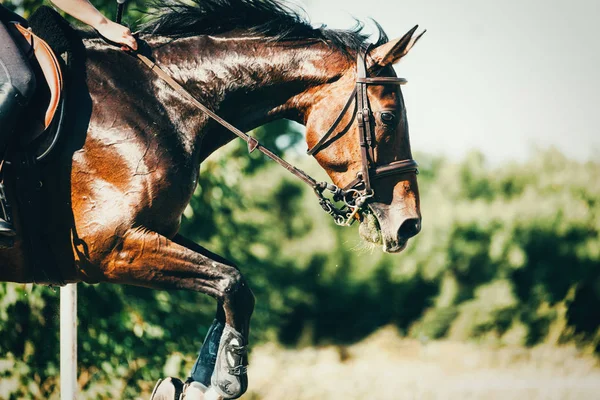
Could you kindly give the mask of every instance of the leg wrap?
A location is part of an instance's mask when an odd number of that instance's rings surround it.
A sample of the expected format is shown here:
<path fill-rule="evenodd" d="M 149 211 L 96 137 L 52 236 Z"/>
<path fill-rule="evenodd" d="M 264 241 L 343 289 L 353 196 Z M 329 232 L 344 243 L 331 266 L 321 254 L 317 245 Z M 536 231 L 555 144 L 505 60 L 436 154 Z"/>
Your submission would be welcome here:
<path fill-rule="evenodd" d="M 211 389 L 214 389 L 223 399 L 236 399 L 243 395 L 247 389 L 248 384 L 247 369 L 247 344 L 242 334 L 229 325 L 225 325 L 219 346 L 216 366 L 211 379 Z"/>

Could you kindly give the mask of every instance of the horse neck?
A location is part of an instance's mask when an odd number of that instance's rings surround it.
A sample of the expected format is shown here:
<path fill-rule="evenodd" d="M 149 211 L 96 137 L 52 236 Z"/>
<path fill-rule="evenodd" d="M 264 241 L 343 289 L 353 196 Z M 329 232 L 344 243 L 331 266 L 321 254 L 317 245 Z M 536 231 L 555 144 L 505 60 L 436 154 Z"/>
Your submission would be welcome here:
<path fill-rule="evenodd" d="M 153 52 L 161 67 L 182 84 L 193 95 L 241 130 L 246 131 L 276 119 L 287 118 L 303 123 L 308 111 L 315 100 L 315 89 L 338 79 L 349 66 L 348 60 L 340 53 L 321 43 L 303 46 L 286 46 L 280 43 L 270 43 L 264 39 L 242 38 L 219 38 L 203 36 L 176 40 L 170 42 L 166 39 L 155 39 L 156 43 L 165 42 Z M 194 123 L 177 124 L 186 128 L 182 134 L 189 135 L 187 139 L 195 144 L 201 161 L 218 148 L 230 141 L 232 137 L 219 127 L 209 123 L 207 116 L 202 116 Z M 179 99 L 177 107 L 169 107 L 172 119 L 179 119 L 183 115 L 199 115 L 192 105 Z"/>

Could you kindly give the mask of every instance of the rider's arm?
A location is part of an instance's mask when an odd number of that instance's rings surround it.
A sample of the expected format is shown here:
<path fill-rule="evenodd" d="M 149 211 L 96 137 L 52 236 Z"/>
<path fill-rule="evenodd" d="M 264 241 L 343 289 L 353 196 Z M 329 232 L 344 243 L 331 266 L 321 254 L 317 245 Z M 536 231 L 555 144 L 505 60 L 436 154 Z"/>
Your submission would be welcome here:
<path fill-rule="evenodd" d="M 68 14 L 95 29 L 103 36 L 112 41 L 129 47 L 133 49 L 137 49 L 137 44 L 135 39 L 128 28 L 109 20 L 103 15 L 87 0 L 51 0 L 53 4 Z"/>

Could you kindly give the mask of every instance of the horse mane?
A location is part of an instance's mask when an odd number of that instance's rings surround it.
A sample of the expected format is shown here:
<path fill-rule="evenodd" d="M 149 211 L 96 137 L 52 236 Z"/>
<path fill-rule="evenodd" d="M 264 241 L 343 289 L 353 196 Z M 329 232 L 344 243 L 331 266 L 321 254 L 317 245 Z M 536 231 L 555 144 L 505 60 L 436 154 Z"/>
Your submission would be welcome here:
<path fill-rule="evenodd" d="M 366 46 L 368 35 L 363 33 L 364 24 L 358 20 L 354 28 L 347 30 L 327 29 L 325 25 L 312 27 L 304 10 L 289 5 L 282 0 L 154 0 L 147 15 L 147 20 L 140 28 L 143 33 L 154 34 L 177 38 L 204 35 L 217 35 L 232 32 L 241 32 L 249 36 L 260 37 L 272 42 L 323 42 L 340 50 L 348 56 Z M 380 25 L 374 21 L 380 37 L 375 45 L 386 43 L 388 38 Z"/>

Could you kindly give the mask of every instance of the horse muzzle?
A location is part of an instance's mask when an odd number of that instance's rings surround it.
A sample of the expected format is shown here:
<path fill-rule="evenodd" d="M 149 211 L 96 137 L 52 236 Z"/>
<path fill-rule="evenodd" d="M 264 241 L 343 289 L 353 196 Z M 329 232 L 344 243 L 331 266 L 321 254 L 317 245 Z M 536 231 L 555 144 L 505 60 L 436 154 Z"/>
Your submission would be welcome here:
<path fill-rule="evenodd" d="M 398 253 L 405 249 L 409 239 L 417 235 L 421 229 L 421 216 L 417 209 L 410 210 L 403 204 L 398 205 L 396 204 L 389 205 L 380 203 L 372 203 L 368 205 L 372 213 L 364 218 L 359 231 L 362 237 L 366 240 L 372 243 L 381 244 L 384 252 L 389 253 Z"/>

